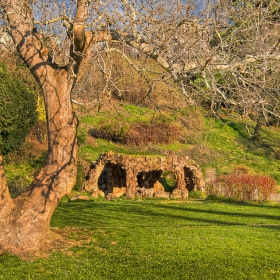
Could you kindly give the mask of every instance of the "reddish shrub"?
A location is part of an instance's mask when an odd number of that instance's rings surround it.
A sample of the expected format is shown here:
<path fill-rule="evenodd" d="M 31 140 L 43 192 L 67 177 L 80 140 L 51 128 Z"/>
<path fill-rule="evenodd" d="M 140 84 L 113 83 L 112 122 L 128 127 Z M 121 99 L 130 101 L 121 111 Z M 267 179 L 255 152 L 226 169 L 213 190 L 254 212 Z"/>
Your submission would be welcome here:
<path fill-rule="evenodd" d="M 229 174 L 221 177 L 215 182 L 208 186 L 208 193 L 219 197 L 230 198 L 238 200 L 256 200 L 260 201 L 267 200 L 270 194 L 272 194 L 276 189 L 276 181 L 269 177 L 264 175 L 242 174 Z"/>

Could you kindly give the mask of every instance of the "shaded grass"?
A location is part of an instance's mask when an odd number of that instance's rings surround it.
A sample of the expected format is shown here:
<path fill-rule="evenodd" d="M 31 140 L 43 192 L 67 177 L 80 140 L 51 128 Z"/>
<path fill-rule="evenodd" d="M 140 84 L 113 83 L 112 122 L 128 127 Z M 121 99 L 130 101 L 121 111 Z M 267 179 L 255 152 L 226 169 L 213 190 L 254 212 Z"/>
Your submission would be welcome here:
<path fill-rule="evenodd" d="M 4 255 L 0 257 L 0 279 L 153 279 L 280 279 L 280 258 L 279 254 L 280 244 L 279 236 L 280 224 L 280 206 L 262 205 L 237 204 L 208 201 L 203 202 L 149 201 L 133 201 L 119 200 L 117 201 L 105 201 L 61 203 L 54 214 L 51 225 L 57 227 L 72 227 L 76 229 L 70 237 L 74 239 L 86 238 L 83 247 L 74 247 L 67 253 L 55 253 L 46 259 L 37 259 L 32 262 L 23 261 L 14 256 Z"/>

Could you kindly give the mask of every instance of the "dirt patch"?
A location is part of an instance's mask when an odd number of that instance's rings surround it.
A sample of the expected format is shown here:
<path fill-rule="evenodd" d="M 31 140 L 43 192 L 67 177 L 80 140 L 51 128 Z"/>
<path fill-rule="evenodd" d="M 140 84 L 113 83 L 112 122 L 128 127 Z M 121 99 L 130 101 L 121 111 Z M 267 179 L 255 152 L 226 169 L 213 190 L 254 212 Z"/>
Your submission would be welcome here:
<path fill-rule="evenodd" d="M 76 247 L 87 247 L 92 241 L 91 235 L 88 233 L 89 229 L 82 229 L 70 227 L 66 227 L 62 228 L 52 227 L 50 232 L 48 236 L 42 245 L 43 246 L 35 251 L 24 252 L 18 253 L 14 253 L 19 257 L 24 260 L 31 261 L 31 262 L 38 258 L 48 258 L 52 253 L 57 252 L 62 252 L 67 255 L 71 256 L 72 254 L 71 248 Z M 6 250 L 0 247 L 0 256 L 6 252 L 11 250 Z"/>

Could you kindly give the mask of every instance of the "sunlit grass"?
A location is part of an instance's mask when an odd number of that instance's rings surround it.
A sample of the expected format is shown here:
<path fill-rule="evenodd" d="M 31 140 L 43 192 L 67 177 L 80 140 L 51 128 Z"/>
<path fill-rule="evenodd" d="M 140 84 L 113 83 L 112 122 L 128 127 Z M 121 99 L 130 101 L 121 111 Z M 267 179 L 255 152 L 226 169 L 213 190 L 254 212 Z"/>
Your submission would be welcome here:
<path fill-rule="evenodd" d="M 206 119 L 203 140 L 203 144 L 213 150 L 220 153 L 219 157 L 206 164 L 206 167 L 209 163 L 213 167 L 217 167 L 220 173 L 230 172 L 234 166 L 241 165 L 248 166 L 253 173 L 260 173 L 270 175 L 280 183 L 279 160 L 279 156 L 280 130 L 276 128 L 273 129 L 263 128 L 261 132 L 261 138 L 259 142 L 254 142 L 248 133 L 245 123 L 222 120 L 224 121 L 210 119 Z"/>
<path fill-rule="evenodd" d="M 68 229 L 71 238 L 84 241 L 83 246 L 71 248 L 68 253 L 55 253 L 46 259 L 37 259 L 32 262 L 22 261 L 13 256 L 6 255 L 0 256 L 0 279 L 152 279 L 276 279 L 280 279 L 280 241 L 279 237 L 280 223 L 280 209 L 279 205 L 235 204 L 209 201 L 201 202 L 160 201 L 139 201 L 120 200 L 116 201 L 100 201 L 61 203 L 57 209 L 52 219 L 51 226 Z"/>

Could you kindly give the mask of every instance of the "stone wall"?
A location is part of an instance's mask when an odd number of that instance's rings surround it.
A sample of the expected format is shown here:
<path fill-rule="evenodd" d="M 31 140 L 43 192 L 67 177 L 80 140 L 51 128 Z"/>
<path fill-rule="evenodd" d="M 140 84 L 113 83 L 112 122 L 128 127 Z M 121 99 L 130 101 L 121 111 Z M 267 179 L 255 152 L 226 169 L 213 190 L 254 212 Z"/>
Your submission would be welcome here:
<path fill-rule="evenodd" d="M 188 196 L 188 192 L 192 190 L 200 190 L 204 191 L 205 185 L 203 174 L 199 166 L 192 160 L 187 157 L 171 156 L 167 157 L 161 156 L 140 156 L 117 154 L 109 152 L 100 155 L 99 160 L 94 163 L 89 173 L 89 179 L 85 187 L 86 190 L 91 192 L 95 198 L 99 195 L 106 196 L 108 199 L 125 195 L 127 198 L 134 198 L 135 196 L 152 197 L 180 198 L 184 199 Z M 173 172 L 176 178 L 176 184 L 172 194 L 164 191 L 164 188 L 160 182 L 161 176 L 163 171 L 168 171 Z"/>

